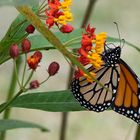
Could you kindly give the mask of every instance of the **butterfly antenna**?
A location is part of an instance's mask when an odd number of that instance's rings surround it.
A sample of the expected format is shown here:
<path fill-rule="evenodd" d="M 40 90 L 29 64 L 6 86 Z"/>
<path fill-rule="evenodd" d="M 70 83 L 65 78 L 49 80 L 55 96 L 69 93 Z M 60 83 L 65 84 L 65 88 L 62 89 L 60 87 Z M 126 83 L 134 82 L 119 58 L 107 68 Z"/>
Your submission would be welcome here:
<path fill-rule="evenodd" d="M 125 43 L 125 39 L 122 39 L 122 44 L 123 42 L 122 47 L 123 48 Z"/>
<path fill-rule="evenodd" d="M 116 25 L 118 34 L 119 36 L 120 44 L 120 48 L 121 46 L 121 38 L 118 25 L 115 21 L 114 24 Z"/>

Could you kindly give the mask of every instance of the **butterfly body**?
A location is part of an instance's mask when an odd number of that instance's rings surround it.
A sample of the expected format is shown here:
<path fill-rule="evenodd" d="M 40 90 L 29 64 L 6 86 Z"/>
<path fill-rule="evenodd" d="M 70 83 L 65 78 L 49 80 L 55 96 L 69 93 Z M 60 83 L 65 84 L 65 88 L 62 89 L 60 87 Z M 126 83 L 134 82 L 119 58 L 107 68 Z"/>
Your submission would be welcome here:
<path fill-rule="evenodd" d="M 117 64 L 118 64 L 120 59 L 121 51 L 121 49 L 118 45 L 118 47 L 111 49 L 113 48 L 104 51 L 102 55 L 102 59 L 104 60 L 106 66 L 109 67 L 114 67 L 116 63 Z"/>
<path fill-rule="evenodd" d="M 74 78 L 71 85 L 71 90 L 76 99 L 77 99 L 82 106 L 89 110 L 92 110 L 97 112 L 101 112 L 109 108 L 110 107 L 115 111 L 120 114 L 124 115 L 129 118 L 130 118 L 139 124 L 140 124 L 140 81 L 139 79 L 130 67 L 120 58 L 121 52 L 121 47 L 117 47 L 113 48 L 109 48 L 103 52 L 102 57 L 104 64 L 100 69 L 96 70 L 92 67 L 86 69 L 90 72 L 94 71 L 92 72 L 96 73 L 96 77 L 95 77 L 99 82 L 103 84 L 104 87 L 101 86 L 95 82 L 92 83 L 88 82 L 84 76 L 79 78 L 78 79 Z M 109 90 L 104 89 L 105 86 Z"/>

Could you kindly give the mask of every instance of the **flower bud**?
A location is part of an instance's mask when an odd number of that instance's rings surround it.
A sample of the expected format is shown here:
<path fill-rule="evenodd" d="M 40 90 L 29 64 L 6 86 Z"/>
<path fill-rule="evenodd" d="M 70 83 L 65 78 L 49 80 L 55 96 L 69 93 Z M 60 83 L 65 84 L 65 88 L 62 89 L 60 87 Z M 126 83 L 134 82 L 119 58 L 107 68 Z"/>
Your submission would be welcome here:
<path fill-rule="evenodd" d="M 35 69 L 39 66 L 38 65 L 42 58 L 42 53 L 40 51 L 36 51 L 33 55 L 28 58 L 27 61 L 29 68 L 33 70 L 37 70 Z"/>
<path fill-rule="evenodd" d="M 39 87 L 39 83 L 38 80 L 33 80 L 35 81 L 31 81 L 30 84 L 30 89 L 35 89 Z"/>
<path fill-rule="evenodd" d="M 50 76 L 51 76 L 55 75 L 58 71 L 60 67 L 58 63 L 57 62 L 53 62 L 49 65 L 48 72 Z"/>
<path fill-rule="evenodd" d="M 31 44 L 29 40 L 28 39 L 24 39 L 21 44 L 23 54 L 24 53 L 28 53 L 30 50 Z"/>
<path fill-rule="evenodd" d="M 40 62 L 42 58 L 42 53 L 40 51 L 36 51 L 34 54 L 35 58 L 36 56 L 39 62 Z"/>
<path fill-rule="evenodd" d="M 18 57 L 19 53 L 19 49 L 17 44 L 13 44 L 12 46 L 11 44 L 10 51 L 10 55 L 13 59 L 14 58 Z"/>
<path fill-rule="evenodd" d="M 64 33 L 68 33 L 72 32 L 74 28 L 70 25 L 68 24 L 64 25 L 60 28 L 60 31 Z"/>
<path fill-rule="evenodd" d="M 35 27 L 31 24 L 27 26 L 25 30 L 28 34 L 30 34 L 34 32 L 35 31 Z"/>

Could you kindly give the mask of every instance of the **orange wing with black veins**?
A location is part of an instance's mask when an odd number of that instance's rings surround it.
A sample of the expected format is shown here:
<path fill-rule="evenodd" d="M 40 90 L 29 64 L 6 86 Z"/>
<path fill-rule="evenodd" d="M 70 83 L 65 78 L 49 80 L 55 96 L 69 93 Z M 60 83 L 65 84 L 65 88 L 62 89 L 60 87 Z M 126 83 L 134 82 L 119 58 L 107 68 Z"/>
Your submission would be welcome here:
<path fill-rule="evenodd" d="M 132 119 L 138 123 L 140 123 L 140 83 L 138 78 L 131 68 L 122 60 L 120 60 L 120 78 L 118 87 L 116 95 L 113 106 L 113 110 L 114 110 L 120 114 L 127 116 L 127 117 Z"/>

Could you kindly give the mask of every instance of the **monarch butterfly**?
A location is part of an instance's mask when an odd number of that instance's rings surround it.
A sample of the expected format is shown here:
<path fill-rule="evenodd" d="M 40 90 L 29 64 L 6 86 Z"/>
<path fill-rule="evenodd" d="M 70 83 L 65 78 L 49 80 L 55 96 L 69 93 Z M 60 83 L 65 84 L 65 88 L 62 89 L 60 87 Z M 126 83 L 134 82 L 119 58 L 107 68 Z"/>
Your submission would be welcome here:
<path fill-rule="evenodd" d="M 106 47 L 105 45 L 105 49 L 102 55 L 102 58 L 104 62 L 104 64 L 99 70 L 92 68 L 94 67 L 89 67 L 87 70 L 90 72 L 94 71 L 95 74 L 96 72 L 96 79 L 106 87 L 110 90 L 107 90 L 95 82 L 91 83 L 87 81 L 85 77 L 83 76 L 78 79 L 74 78 L 71 84 L 71 90 L 76 99 L 80 102 L 81 106 L 82 106 L 90 110 L 98 112 L 102 112 L 110 107 L 115 111 L 120 114 L 124 115 L 129 118 L 130 118 L 139 124 L 140 124 L 140 80 L 134 72 L 120 57 L 121 53 L 121 45 L 119 46 L 114 48 Z"/>

